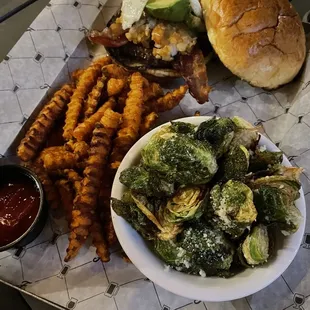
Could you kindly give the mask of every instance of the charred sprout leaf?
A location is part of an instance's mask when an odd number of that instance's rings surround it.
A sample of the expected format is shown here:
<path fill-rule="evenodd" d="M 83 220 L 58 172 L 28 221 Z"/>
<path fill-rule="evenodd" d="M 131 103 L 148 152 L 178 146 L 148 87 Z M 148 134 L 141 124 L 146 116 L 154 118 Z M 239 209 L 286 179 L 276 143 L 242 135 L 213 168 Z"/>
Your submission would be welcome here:
<path fill-rule="evenodd" d="M 265 150 L 261 151 L 260 149 L 256 149 L 254 154 L 255 155 L 251 156 L 250 163 L 249 171 L 254 172 L 256 172 L 266 170 L 271 167 L 276 165 L 280 165 L 282 163 L 283 159 L 283 153 L 281 152 L 272 152 Z"/>
<path fill-rule="evenodd" d="M 169 182 L 177 182 L 184 185 L 189 184 L 205 184 L 213 177 L 217 170 L 218 166 L 212 148 L 206 143 L 192 139 L 185 135 L 172 132 L 170 127 L 164 127 L 152 136 L 147 145 L 141 151 L 143 164 L 151 170 L 155 171 L 160 174 Z"/>
<path fill-rule="evenodd" d="M 296 180 L 285 176 L 269 176 L 271 177 L 266 177 L 255 180 L 251 185 L 254 193 L 254 202 L 258 212 L 258 218 L 260 222 L 267 225 L 276 223 L 284 235 L 288 235 L 297 231 L 299 227 L 301 219 L 300 211 L 294 206 L 294 201 L 299 198 L 300 183 Z"/>
<path fill-rule="evenodd" d="M 232 275 L 229 271 L 233 258 L 234 252 L 234 248 L 221 231 L 209 228 L 205 226 L 194 226 L 186 229 L 182 232 L 177 240 L 173 242 L 169 241 L 163 241 L 157 240 L 155 243 L 155 250 L 165 262 L 177 270 L 193 274 L 198 274 L 202 276 L 210 276 L 215 275 L 225 277 Z"/>
<path fill-rule="evenodd" d="M 246 238 L 242 245 L 242 253 L 247 263 L 252 266 L 261 264 L 266 263 L 269 256 L 269 238 L 268 234 L 267 227 L 261 224 L 254 227 L 250 234 Z"/>
<path fill-rule="evenodd" d="M 301 175 L 304 169 L 303 168 L 291 167 L 287 167 L 280 165 L 276 165 L 270 169 L 272 172 L 272 174 L 286 177 L 286 178 L 295 180 L 295 181 L 299 182 L 300 178 Z"/>
<path fill-rule="evenodd" d="M 200 124 L 196 133 L 196 137 L 198 140 L 205 141 L 209 142 L 212 146 L 216 153 L 217 158 L 221 157 L 224 154 L 228 151 L 231 142 L 234 136 L 235 126 L 231 119 L 227 118 L 223 118 L 215 119 L 215 118 L 204 122 Z"/>
<path fill-rule="evenodd" d="M 210 200 L 214 215 L 211 219 L 215 225 L 215 226 L 229 234 L 234 238 L 240 237 L 246 228 L 251 225 L 256 218 L 257 214 L 253 201 L 253 194 L 250 188 L 246 185 L 238 181 L 233 181 L 231 180 L 222 186 L 216 185 L 212 188 Z"/>
<path fill-rule="evenodd" d="M 230 147 L 232 148 L 237 146 L 242 145 L 248 149 L 254 149 L 257 145 L 259 141 L 260 136 L 259 135 L 258 130 L 249 123 L 243 119 L 239 117 L 233 117 L 232 120 L 235 126 L 235 134 Z"/>
<path fill-rule="evenodd" d="M 112 207 L 116 214 L 124 218 L 136 231 L 140 233 L 143 238 L 147 240 L 154 240 L 158 234 L 158 230 L 154 224 L 148 219 L 134 203 L 130 203 L 119 200 L 112 198 L 111 203 L 112 203 Z"/>
<path fill-rule="evenodd" d="M 205 196 L 206 192 L 204 188 L 197 186 L 188 186 L 179 189 L 172 198 L 169 199 L 165 207 L 164 216 L 168 222 L 177 223 L 191 220 L 195 218 L 198 219 L 203 213 L 203 208 Z"/>
<path fill-rule="evenodd" d="M 163 216 L 164 208 L 160 207 L 157 213 L 154 206 L 151 202 L 150 199 L 143 195 L 131 192 L 131 196 L 134 201 L 136 205 L 147 218 L 157 227 L 159 231 L 157 237 L 162 240 L 171 240 L 175 238 L 183 229 L 182 224 L 177 224 L 171 223 L 165 220 Z"/>
<path fill-rule="evenodd" d="M 161 240 L 174 240 L 178 234 L 182 232 L 183 231 L 183 227 L 182 223 L 174 223 L 167 221 L 166 217 L 165 216 L 166 209 L 164 205 L 165 204 L 162 204 L 159 209 L 158 213 L 157 214 L 158 219 L 162 226 L 162 230 L 158 233 L 157 237 Z"/>
<path fill-rule="evenodd" d="M 121 172 L 120 177 L 120 182 L 132 190 L 148 196 L 162 197 L 163 196 L 171 196 L 174 191 L 174 184 L 167 181 L 163 179 L 158 177 L 158 174 L 148 171 L 140 166 L 135 166 L 128 168 Z"/>
<path fill-rule="evenodd" d="M 171 130 L 174 132 L 187 135 L 191 137 L 194 137 L 196 130 L 196 126 L 192 124 L 183 122 L 172 122 L 171 125 Z"/>
<path fill-rule="evenodd" d="M 240 145 L 241 146 L 235 147 L 228 152 L 224 158 L 220 166 L 219 173 L 220 180 L 223 182 L 227 182 L 228 180 L 232 180 L 245 181 L 245 175 L 247 174 L 249 166 L 249 152 L 244 146 Z"/>

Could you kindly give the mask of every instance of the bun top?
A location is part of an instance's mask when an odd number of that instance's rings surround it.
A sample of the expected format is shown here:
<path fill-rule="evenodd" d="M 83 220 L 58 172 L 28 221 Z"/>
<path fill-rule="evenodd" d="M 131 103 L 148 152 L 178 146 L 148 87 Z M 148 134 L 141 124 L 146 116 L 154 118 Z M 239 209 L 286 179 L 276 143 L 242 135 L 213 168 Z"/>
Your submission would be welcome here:
<path fill-rule="evenodd" d="M 297 75 L 304 61 L 306 53 L 305 35 L 302 23 L 299 16 L 288 0 L 201 0 L 205 20 L 209 39 L 215 51 L 225 66 L 241 78 L 247 81 L 254 86 L 272 89 L 289 82 Z"/>

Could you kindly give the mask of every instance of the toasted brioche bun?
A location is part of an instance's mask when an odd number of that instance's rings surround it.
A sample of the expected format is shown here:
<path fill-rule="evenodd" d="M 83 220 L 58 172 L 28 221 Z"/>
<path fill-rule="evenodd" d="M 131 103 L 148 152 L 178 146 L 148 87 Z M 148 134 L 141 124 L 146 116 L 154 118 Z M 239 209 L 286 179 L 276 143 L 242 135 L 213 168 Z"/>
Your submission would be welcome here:
<path fill-rule="evenodd" d="M 288 0 L 201 0 L 206 25 L 209 39 L 215 51 L 225 66 L 242 79 L 248 81 L 251 85 L 268 89 L 273 89 L 289 82 L 297 75 L 305 59 L 306 51 L 305 38 L 305 34 L 301 20 L 299 16 Z"/>

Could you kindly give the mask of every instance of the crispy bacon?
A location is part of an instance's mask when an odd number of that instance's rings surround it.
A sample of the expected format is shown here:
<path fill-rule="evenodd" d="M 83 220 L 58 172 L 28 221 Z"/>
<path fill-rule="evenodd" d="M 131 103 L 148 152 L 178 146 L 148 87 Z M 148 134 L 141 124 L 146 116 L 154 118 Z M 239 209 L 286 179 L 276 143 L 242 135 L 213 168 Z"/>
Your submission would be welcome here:
<path fill-rule="evenodd" d="M 119 47 L 124 45 L 129 42 L 128 41 L 125 35 L 125 33 L 129 30 L 124 30 L 122 29 L 122 25 L 119 23 L 114 23 L 107 27 L 101 31 L 93 30 L 89 31 L 88 38 L 91 42 L 95 43 L 100 44 L 106 47 Z"/>
<path fill-rule="evenodd" d="M 189 55 L 180 55 L 179 60 L 175 62 L 174 66 L 176 70 L 179 70 L 189 87 L 189 90 L 193 97 L 197 100 L 200 105 L 208 101 L 208 95 L 211 90 L 211 88 L 208 84 L 207 69 L 205 63 L 203 54 L 201 50 L 196 46 Z"/>

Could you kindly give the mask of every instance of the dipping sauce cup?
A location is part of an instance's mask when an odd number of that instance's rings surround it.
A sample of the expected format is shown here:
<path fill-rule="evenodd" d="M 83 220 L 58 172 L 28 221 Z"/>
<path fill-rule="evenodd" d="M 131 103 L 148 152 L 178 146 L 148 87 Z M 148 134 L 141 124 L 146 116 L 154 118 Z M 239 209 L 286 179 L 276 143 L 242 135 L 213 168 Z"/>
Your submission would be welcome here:
<path fill-rule="evenodd" d="M 47 206 L 45 202 L 43 189 L 41 183 L 35 174 L 30 170 L 24 167 L 17 165 L 5 165 L 0 167 L 0 252 L 13 247 L 22 247 L 30 243 L 39 235 L 43 228 L 47 219 L 48 214 L 47 210 Z"/>

